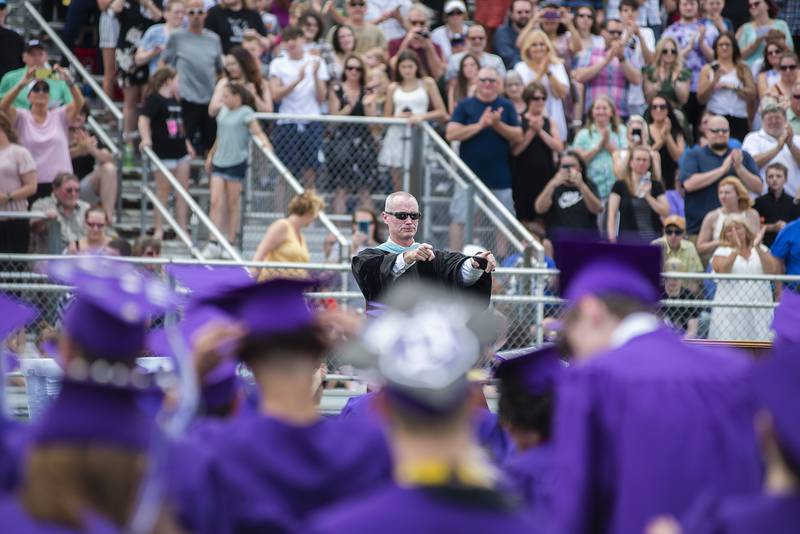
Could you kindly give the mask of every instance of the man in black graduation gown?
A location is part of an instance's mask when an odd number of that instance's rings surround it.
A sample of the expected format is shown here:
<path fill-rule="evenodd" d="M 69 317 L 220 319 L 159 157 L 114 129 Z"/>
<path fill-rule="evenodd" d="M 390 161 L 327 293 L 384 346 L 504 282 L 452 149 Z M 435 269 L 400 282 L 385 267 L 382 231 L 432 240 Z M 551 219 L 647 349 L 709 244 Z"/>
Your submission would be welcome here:
<path fill-rule="evenodd" d="M 430 244 L 414 242 L 420 215 L 418 202 L 410 193 L 396 192 L 387 197 L 384 210 L 381 215 L 388 228 L 389 239 L 377 247 L 363 250 L 352 258 L 352 272 L 368 304 L 381 301 L 383 293 L 398 280 L 423 279 L 455 289 L 462 289 L 481 299 L 488 306 L 491 293 L 492 279 L 491 273 L 496 269 L 496 260 L 489 250 L 470 257 L 460 253 L 434 249 Z"/>

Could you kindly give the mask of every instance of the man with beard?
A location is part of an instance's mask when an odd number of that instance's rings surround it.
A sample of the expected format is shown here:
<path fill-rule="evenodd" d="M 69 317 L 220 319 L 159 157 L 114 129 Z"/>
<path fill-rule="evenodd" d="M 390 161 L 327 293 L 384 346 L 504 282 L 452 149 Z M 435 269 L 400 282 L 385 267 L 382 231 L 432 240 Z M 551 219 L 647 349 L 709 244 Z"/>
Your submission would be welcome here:
<path fill-rule="evenodd" d="M 384 210 L 381 216 L 389 231 L 389 239 L 378 247 L 365 249 L 352 259 L 352 272 L 368 304 L 381 300 L 383 293 L 392 285 L 401 279 L 423 279 L 450 287 L 467 289 L 488 305 L 492 283 L 491 273 L 496 269 L 496 260 L 489 250 L 470 257 L 460 253 L 433 249 L 429 243 L 418 243 L 414 240 L 421 215 L 417 201 L 410 193 L 396 191 L 387 197 Z"/>
<path fill-rule="evenodd" d="M 728 144 L 730 133 L 728 121 L 724 117 L 716 116 L 709 119 L 707 132 L 709 143 L 706 147 L 695 147 L 685 153 L 680 162 L 680 180 L 685 190 L 685 210 L 688 236 L 691 241 L 695 243 L 704 216 L 712 210 L 720 206 L 717 191 L 718 182 L 729 175 L 737 176 L 749 191 L 757 195 L 762 193 L 763 185 L 757 165 L 749 153 L 740 149 L 730 149 Z"/>
<path fill-rule="evenodd" d="M 524 28 L 531 18 L 533 10 L 533 6 L 531 0 L 516 0 L 512 2 L 508 21 L 502 27 L 498 28 L 493 37 L 493 50 L 502 58 L 506 68 L 511 69 L 521 60 L 520 51 L 516 45 L 516 41 L 520 31 Z"/>

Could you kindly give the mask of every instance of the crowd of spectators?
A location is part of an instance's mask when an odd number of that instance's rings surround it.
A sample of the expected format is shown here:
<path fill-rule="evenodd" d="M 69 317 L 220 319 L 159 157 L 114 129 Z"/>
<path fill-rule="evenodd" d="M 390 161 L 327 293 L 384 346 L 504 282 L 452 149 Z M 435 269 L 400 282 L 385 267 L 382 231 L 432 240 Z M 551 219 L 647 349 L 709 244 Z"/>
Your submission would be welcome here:
<path fill-rule="evenodd" d="M 402 128 L 372 129 L 354 124 L 325 130 L 320 122 L 284 118 L 263 133 L 252 112 L 276 111 L 313 117 L 324 114 L 397 117 L 438 123 L 444 136 L 505 207 L 543 240 L 558 228 L 587 228 L 612 241 L 631 234 L 670 243 L 667 252 L 685 250 L 670 241 L 668 222 L 696 247 L 702 270 L 718 271 L 719 246 L 738 251 L 723 230 L 730 217 L 743 215 L 756 250 L 775 244 L 776 268 L 798 274 L 799 244 L 790 239 L 800 208 L 800 84 L 794 44 L 800 30 L 800 18 L 789 0 L 750 0 L 746 3 L 717 0 L 471 0 L 338 0 L 334 1 L 222 0 L 216 6 L 200 0 L 115 0 L 101 5 L 100 32 L 106 76 L 113 71 L 124 94 L 124 128 L 130 144 L 138 135 L 142 147 L 151 146 L 185 184 L 189 157 L 204 157 L 211 179 L 211 216 L 232 241 L 237 236 L 240 186 L 247 166 L 246 139 L 256 134 L 305 185 L 332 194 L 334 211 L 351 214 L 359 206 L 372 208 L 370 195 L 400 189 L 411 152 Z M 80 124 L 82 97 L 66 71 L 50 68 L 45 48 L 35 40 L 19 45 L 20 59 L 3 63 L 0 105 L 16 131 L 8 132 L 33 159 L 20 154 L 14 201 L 48 196 L 55 175 L 74 171 L 81 176 L 80 197 L 102 207 L 109 225 L 114 224 L 112 160 Z M 462 249 L 468 206 L 458 187 L 450 207 L 450 249 Z M 92 16 L 82 2 L 70 8 L 64 35 L 74 46 L 79 26 Z M 22 185 L 35 174 L 38 188 L 31 196 Z M 176 203 L 178 225 L 186 225 L 185 205 Z M 166 199 L 170 189 L 161 177 L 158 196 Z M 108 61 L 106 51 L 116 38 L 115 62 Z M 155 236 L 162 237 L 161 220 L 155 221 Z M 682 258 L 686 270 L 699 268 Z"/>

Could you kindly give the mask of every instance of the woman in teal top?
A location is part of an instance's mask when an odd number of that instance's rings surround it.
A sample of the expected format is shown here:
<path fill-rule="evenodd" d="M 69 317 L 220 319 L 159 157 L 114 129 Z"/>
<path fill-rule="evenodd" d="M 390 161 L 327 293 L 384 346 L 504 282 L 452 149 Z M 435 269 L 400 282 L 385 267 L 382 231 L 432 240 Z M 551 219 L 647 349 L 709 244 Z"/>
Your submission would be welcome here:
<path fill-rule="evenodd" d="M 790 49 L 794 49 L 791 33 L 787 24 L 784 20 L 774 18 L 778 13 L 778 9 L 773 0 L 747 0 L 752 21 L 741 26 L 736 33 L 736 37 L 742 55 L 750 69 L 764 55 L 765 39 L 768 32 L 773 29 L 781 31 L 785 36 L 786 44 Z"/>
<path fill-rule="evenodd" d="M 596 185 L 600 196 L 603 201 L 607 198 L 616 179 L 613 168 L 613 152 L 628 147 L 626 127 L 620 123 L 613 103 L 608 97 L 602 96 L 595 99 L 591 105 L 585 126 L 578 132 L 573 142 L 573 147 L 588 165 L 588 176 Z"/>

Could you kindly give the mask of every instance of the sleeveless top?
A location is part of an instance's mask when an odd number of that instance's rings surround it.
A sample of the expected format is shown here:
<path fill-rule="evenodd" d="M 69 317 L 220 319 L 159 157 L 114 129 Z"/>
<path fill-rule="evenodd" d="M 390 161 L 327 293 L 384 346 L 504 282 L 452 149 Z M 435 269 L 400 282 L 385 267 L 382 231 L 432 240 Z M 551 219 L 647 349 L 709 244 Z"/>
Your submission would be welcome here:
<path fill-rule="evenodd" d="M 392 97 L 394 108 L 394 115 L 399 116 L 405 108 L 410 108 L 413 114 L 419 114 L 426 113 L 429 108 L 429 96 L 421 80 L 419 80 L 417 88 L 409 92 L 404 91 L 399 85 L 393 93 Z"/>
<path fill-rule="evenodd" d="M 747 102 L 742 98 L 733 89 L 714 89 L 707 104 L 707 109 L 718 115 L 726 115 L 739 118 L 748 118 Z M 742 85 L 735 69 L 721 76 L 719 82 L 731 84 L 738 87 Z M 713 79 L 713 71 L 709 74 Z"/>
<path fill-rule="evenodd" d="M 721 236 L 722 230 L 725 222 L 729 214 L 723 212 L 721 208 L 717 208 L 718 212 L 718 216 L 715 223 L 712 234 L 712 240 L 719 240 Z"/>
<path fill-rule="evenodd" d="M 275 223 L 285 225 L 287 234 L 285 239 L 277 248 L 270 252 L 265 257 L 263 261 L 293 263 L 310 263 L 310 256 L 305 239 L 301 233 L 298 235 L 287 219 L 280 219 Z M 258 279 L 260 281 L 279 276 L 281 277 L 306 278 L 306 271 L 299 269 L 262 269 Z"/>

